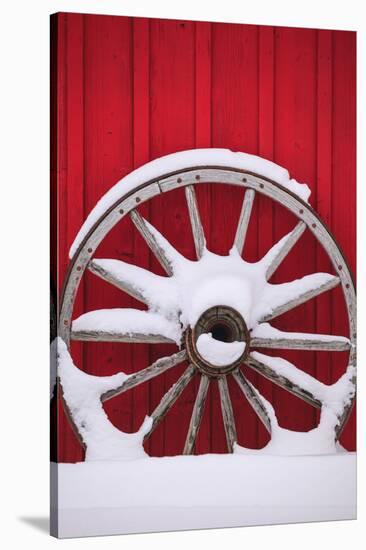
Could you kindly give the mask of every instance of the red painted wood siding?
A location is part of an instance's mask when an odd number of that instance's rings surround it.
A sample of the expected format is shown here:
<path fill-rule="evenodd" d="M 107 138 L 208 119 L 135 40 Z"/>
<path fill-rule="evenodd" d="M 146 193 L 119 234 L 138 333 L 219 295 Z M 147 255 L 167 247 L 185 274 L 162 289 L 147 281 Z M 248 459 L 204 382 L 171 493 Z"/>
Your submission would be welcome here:
<path fill-rule="evenodd" d="M 53 21 L 54 92 L 53 173 L 57 174 L 59 223 L 58 289 L 62 285 L 68 262 L 68 249 L 91 207 L 115 182 L 145 162 L 168 153 L 196 147 L 224 147 L 260 155 L 285 166 L 298 181 L 306 181 L 312 189 L 311 203 L 334 233 L 355 274 L 355 78 L 356 34 L 348 32 L 182 21 L 71 14 L 58 14 Z M 71 346 L 77 366 L 93 374 L 112 374 L 120 370 L 130 373 L 146 366 L 159 356 L 172 352 L 174 347 L 78 343 Z M 217 253 L 226 253 L 232 242 L 242 198 L 242 190 L 203 186 L 197 193 L 209 247 Z M 146 413 L 150 412 L 184 367 L 180 367 L 108 403 L 105 407 L 113 423 L 125 431 L 136 431 Z M 276 325 L 282 329 L 346 333 L 346 316 L 339 288 L 281 317 Z M 195 257 L 183 194 L 178 192 L 158 197 L 142 208 L 144 215 L 189 258 Z M 265 253 L 271 244 L 294 226 L 294 218 L 281 207 L 261 198 L 255 205 L 246 248 L 247 258 L 252 262 Z M 154 455 L 181 453 L 197 387 L 196 380 L 187 389 L 152 437 L 147 449 Z M 119 258 L 160 272 L 160 268 L 128 220 L 123 220 L 101 245 L 95 257 Z M 248 375 L 275 405 L 281 425 L 290 429 L 307 430 L 314 426 L 318 415 L 304 403 L 256 375 Z M 137 302 L 87 273 L 76 300 L 75 316 L 92 309 L 114 307 L 142 307 Z M 284 281 L 318 270 L 330 270 L 329 262 L 310 235 L 306 235 L 277 272 L 275 281 Z M 282 354 L 307 372 L 330 384 L 345 370 L 346 355 L 307 352 Z M 212 385 L 197 447 L 199 452 L 225 452 L 226 447 L 216 385 Z M 230 384 L 240 444 L 255 447 L 265 444 L 267 435 L 238 389 Z M 81 461 L 82 452 L 59 406 L 58 460 Z M 355 449 L 355 412 L 341 438 L 347 449 Z"/>

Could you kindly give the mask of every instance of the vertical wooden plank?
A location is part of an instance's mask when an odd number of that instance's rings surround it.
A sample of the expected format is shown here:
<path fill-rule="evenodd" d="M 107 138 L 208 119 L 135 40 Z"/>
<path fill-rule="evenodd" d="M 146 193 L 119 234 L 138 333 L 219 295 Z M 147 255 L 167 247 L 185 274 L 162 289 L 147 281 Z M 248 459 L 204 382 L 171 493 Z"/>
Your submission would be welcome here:
<path fill-rule="evenodd" d="M 258 54 L 258 75 L 259 80 L 258 87 L 258 137 L 259 143 L 258 154 L 262 157 L 273 161 L 274 149 L 274 30 L 273 27 L 265 26 L 259 27 Z M 258 239 L 258 257 L 263 257 L 274 243 L 274 234 L 273 227 L 274 221 L 273 206 L 273 202 L 263 197 L 257 198 L 258 206 L 257 239 Z M 269 381 L 258 375 L 254 381 L 257 388 L 263 395 L 272 402 L 273 400 L 273 386 Z M 261 422 L 257 421 L 257 446 L 260 448 L 264 446 L 269 438 L 268 433 Z"/>
<path fill-rule="evenodd" d="M 206 148 L 211 146 L 211 30 L 212 24 L 205 22 L 196 22 L 195 25 L 195 148 Z"/>
<path fill-rule="evenodd" d="M 214 23 L 212 29 L 212 146 L 230 148 L 235 151 L 243 151 L 254 154 L 258 154 L 258 30 L 257 26 Z M 216 186 L 212 191 L 212 215 L 214 219 L 210 234 L 213 251 L 220 254 L 227 254 L 233 243 L 244 193 L 241 189 L 230 188 L 226 186 Z M 238 419 L 237 426 L 238 441 L 243 445 L 255 447 L 257 443 L 257 421 L 250 407 L 241 394 L 236 384 L 229 377 L 229 386 L 234 412 Z M 217 386 L 213 384 L 213 400 L 212 423 L 212 451 L 217 452 L 226 452 L 226 440 L 222 422 Z M 245 258 L 251 261 L 257 259 L 257 203 L 253 209 L 246 242 Z"/>
<path fill-rule="evenodd" d="M 85 20 L 85 63 L 84 68 L 85 92 L 85 208 L 88 213 L 104 193 L 122 177 L 133 169 L 132 125 L 132 36 L 130 19 L 123 17 L 118 17 L 86 15 Z M 85 346 L 84 367 L 89 373 L 97 375 L 109 375 L 122 370 L 127 373 L 134 372 L 133 347 L 129 344 L 89 343 Z M 86 285 L 85 310 L 115 307 L 131 307 L 134 303 L 131 298 L 89 273 L 85 273 Z M 131 226 L 124 219 L 110 233 L 97 250 L 96 257 L 121 259 L 132 261 L 134 249 Z M 117 427 L 127 431 L 132 431 L 133 405 L 132 392 L 127 392 L 105 404 L 105 409 L 110 419 Z"/>
<path fill-rule="evenodd" d="M 317 130 L 316 119 L 316 68 L 317 64 L 316 47 L 316 31 L 305 29 L 277 28 L 275 32 L 276 49 L 275 68 L 275 109 L 274 144 L 275 162 L 287 168 L 292 176 L 298 180 L 307 182 L 313 191 L 312 202 L 316 196 L 316 175 L 317 163 L 316 134 Z M 288 394 L 279 388 L 274 388 L 274 405 L 281 425 L 290 429 L 308 430 L 314 426 L 316 420 L 314 410 L 308 405 Z M 274 282 L 282 282 L 295 279 L 316 270 L 316 248 L 314 239 L 308 234 L 303 234 L 300 247 L 295 247 L 289 256 L 279 268 L 274 277 Z M 274 324 L 284 330 L 296 330 L 298 326 L 304 331 L 314 332 L 315 326 L 315 309 L 314 300 L 280 317 Z M 297 220 L 280 206 L 275 206 L 275 239 L 277 240 L 294 227 Z M 314 352 L 284 352 L 280 354 L 308 373 L 315 375 Z"/>
<path fill-rule="evenodd" d="M 356 232 L 355 218 L 356 208 L 356 32 L 334 31 L 333 37 L 333 163 L 332 210 L 332 229 L 345 254 L 353 274 L 356 275 Z M 355 449 L 355 413 L 353 412 L 341 438 L 341 443 L 349 449 Z M 339 296 L 339 302 L 335 301 L 333 311 L 333 327 L 336 332 L 342 334 L 347 326 L 344 308 L 337 308 L 337 304 L 342 302 Z M 345 361 L 340 358 L 335 358 L 333 365 L 333 377 L 338 378 L 345 368 Z"/>
<path fill-rule="evenodd" d="M 333 108 L 332 71 L 333 58 L 332 53 L 332 31 L 320 30 L 317 34 L 317 186 L 316 209 L 323 221 L 330 227 L 332 223 L 331 207 L 332 201 L 333 184 L 332 171 L 332 112 Z M 317 302 L 316 313 L 316 325 L 318 333 L 332 333 L 332 299 L 333 293 L 329 292 L 324 294 Z M 332 382 L 332 359 L 333 353 L 316 353 L 316 370 L 317 378 L 328 384 Z M 332 273 L 332 267 L 323 250 L 318 245 L 317 249 L 316 266 L 318 271 L 328 272 Z"/>
<path fill-rule="evenodd" d="M 132 18 L 133 42 L 133 88 L 132 92 L 133 98 L 133 163 L 135 168 L 144 164 L 150 160 L 149 102 L 149 32 L 149 20 L 144 18 Z M 134 389 L 132 402 L 133 412 L 133 432 L 139 428 L 145 415 L 151 412 L 149 396 L 150 383 L 145 383 Z M 145 268 L 149 268 L 150 254 L 148 247 L 143 243 L 135 230 L 134 235 L 134 263 Z M 134 370 L 141 369 L 151 363 L 149 345 L 135 345 L 133 351 Z M 149 218 L 149 205 L 145 204 L 143 215 Z M 150 438 L 146 438 L 145 449 L 149 452 L 150 444 Z"/>
<path fill-rule="evenodd" d="M 150 25 L 150 148 L 151 158 L 186 149 L 194 148 L 195 143 L 194 105 L 195 91 L 195 31 L 193 22 L 181 21 L 151 20 Z M 185 255 L 194 259 L 193 239 L 189 228 L 189 220 L 183 191 L 179 190 L 156 198 L 152 201 L 149 220 Z M 151 453 L 156 455 L 181 453 L 183 448 L 195 397 L 194 384 L 190 384 L 183 393 L 151 437 Z M 164 392 L 175 382 L 186 366 L 182 365 L 151 382 L 151 406 L 154 407 L 160 400 Z M 152 349 L 153 358 L 174 352 L 173 346 L 157 346 Z M 161 271 L 152 258 L 152 267 L 154 271 Z"/>
<path fill-rule="evenodd" d="M 83 201 L 84 184 L 83 165 L 84 160 L 83 151 L 84 128 L 83 105 L 83 16 L 74 14 L 59 14 L 58 43 L 58 141 L 58 222 L 59 240 L 58 255 L 59 293 L 69 261 L 68 254 L 69 247 L 84 218 Z M 59 436 L 59 459 L 74 462 L 82 459 L 83 452 L 72 431 L 65 415 L 61 404 L 59 404 L 59 420 L 58 424 Z M 74 360 L 81 367 L 83 354 L 82 345 L 75 345 L 72 349 Z M 81 312 L 83 305 L 83 286 L 81 286 L 75 308 L 76 315 Z"/>
<path fill-rule="evenodd" d="M 205 22 L 195 22 L 195 148 L 206 148 L 211 146 L 211 30 L 212 24 Z M 212 384 L 210 384 L 207 395 L 205 409 L 195 448 L 196 455 L 210 452 L 211 448 L 211 434 L 212 428 L 211 423 L 212 413 Z M 211 188 L 208 184 L 201 186 L 197 186 L 196 193 L 199 206 L 200 214 L 205 233 L 207 245 L 209 249 L 211 245 L 210 238 L 212 218 L 211 201 Z M 199 382 L 198 376 L 194 381 L 195 391 L 198 392 Z"/>

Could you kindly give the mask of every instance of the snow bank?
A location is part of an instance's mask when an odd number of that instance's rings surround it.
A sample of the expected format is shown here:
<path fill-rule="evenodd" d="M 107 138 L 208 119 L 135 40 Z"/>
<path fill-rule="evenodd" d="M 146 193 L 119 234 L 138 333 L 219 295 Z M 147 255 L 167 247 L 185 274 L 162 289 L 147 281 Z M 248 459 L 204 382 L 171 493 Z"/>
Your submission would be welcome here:
<path fill-rule="evenodd" d="M 103 408 L 100 398 L 103 393 L 121 386 L 128 376 L 122 372 L 111 376 L 92 376 L 80 370 L 74 365 L 66 345 L 61 338 L 57 338 L 58 373 L 62 386 L 64 396 L 78 430 L 87 447 L 85 461 L 102 460 L 120 460 L 141 458 L 146 455 L 142 445 L 144 436 L 150 429 L 152 424 L 152 419 L 147 416 L 138 432 L 131 434 L 124 433 L 116 428 L 109 420 Z"/>
<path fill-rule="evenodd" d="M 67 464 L 52 465 L 54 470 L 58 469 L 59 491 L 58 497 L 59 511 L 59 536 L 64 537 L 203 528 L 243 526 L 266 524 L 352 519 L 356 516 L 356 456 L 352 452 L 329 456 L 283 457 L 273 456 L 212 455 L 153 458 L 144 458 L 138 461 Z"/>
<path fill-rule="evenodd" d="M 209 362 L 211 364 L 217 366 L 224 366 L 233 363 L 243 355 L 246 346 L 245 342 L 240 342 L 236 341 L 232 342 L 226 342 L 218 341 L 213 338 L 211 333 L 206 334 L 204 333 L 199 336 L 196 343 L 197 349 L 202 358 Z"/>
<path fill-rule="evenodd" d="M 275 181 L 299 196 L 302 200 L 307 201 L 310 195 L 310 188 L 305 184 L 300 184 L 295 179 L 290 179 L 288 171 L 272 162 L 256 156 L 240 152 L 236 152 L 226 149 L 197 149 L 182 151 L 158 158 L 133 171 L 118 182 L 100 199 L 88 216 L 76 237 L 70 249 L 69 255 L 71 259 L 81 243 L 93 225 L 116 201 L 139 185 L 167 173 L 196 166 L 217 166 L 237 168 L 256 173 Z"/>

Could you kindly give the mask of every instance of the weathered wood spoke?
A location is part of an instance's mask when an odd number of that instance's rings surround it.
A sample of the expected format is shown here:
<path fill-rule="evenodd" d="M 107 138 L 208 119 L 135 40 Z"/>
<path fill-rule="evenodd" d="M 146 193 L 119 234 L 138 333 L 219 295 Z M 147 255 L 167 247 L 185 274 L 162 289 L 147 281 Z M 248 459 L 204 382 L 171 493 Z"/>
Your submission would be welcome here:
<path fill-rule="evenodd" d="M 152 426 L 149 432 L 145 435 L 145 439 L 151 435 L 151 434 L 167 413 L 181 394 L 195 374 L 196 373 L 196 369 L 193 365 L 189 365 L 185 371 L 181 376 L 176 383 L 172 385 L 168 391 L 163 397 L 158 405 L 155 409 L 150 415 L 153 420 Z"/>
<path fill-rule="evenodd" d="M 194 242 L 196 253 L 198 259 L 202 257 L 204 250 L 206 246 L 206 242 L 199 212 L 195 190 L 193 185 L 189 185 L 185 187 L 185 194 L 187 203 Z"/>
<path fill-rule="evenodd" d="M 120 387 L 109 391 L 102 395 L 101 400 L 105 401 L 112 398 L 145 382 L 163 373 L 186 360 L 187 357 L 186 350 L 182 350 L 170 356 L 161 358 L 156 361 L 146 368 L 129 376 Z"/>
<path fill-rule="evenodd" d="M 321 408 L 322 404 L 320 400 L 315 397 L 312 393 L 305 389 L 304 389 L 284 375 L 278 373 L 269 365 L 256 359 L 250 355 L 245 362 L 246 365 L 263 376 L 271 381 L 275 384 L 300 398 L 309 404 L 317 408 Z"/>
<path fill-rule="evenodd" d="M 206 401 L 207 394 L 209 386 L 209 377 L 202 374 L 198 391 L 194 405 L 189 427 L 184 447 L 183 454 L 192 454 L 194 451 L 196 440 L 202 419 Z"/>
<path fill-rule="evenodd" d="M 93 260 L 89 263 L 88 268 L 91 272 L 105 281 L 111 284 L 117 288 L 128 294 L 134 298 L 144 303 L 148 303 L 141 292 L 133 285 L 127 280 L 122 280 L 116 277 L 115 274 L 99 264 L 98 261 Z"/>
<path fill-rule="evenodd" d="M 241 390 L 256 414 L 262 422 L 269 433 L 271 433 L 271 422 L 266 409 L 263 403 L 258 394 L 248 382 L 245 377 L 242 371 L 239 369 L 233 372 L 233 376 Z"/>
<path fill-rule="evenodd" d="M 143 238 L 162 266 L 168 275 L 172 275 L 173 271 L 171 263 L 165 252 L 158 242 L 155 236 L 150 229 L 148 224 L 145 219 L 141 216 L 137 210 L 131 210 L 130 215 L 131 219 Z"/>
<path fill-rule="evenodd" d="M 302 221 L 300 221 L 293 230 L 293 231 L 284 237 L 274 248 L 274 254 L 268 267 L 266 271 L 266 279 L 269 280 L 270 278 L 277 269 L 282 262 L 292 249 L 302 235 L 306 228 L 306 224 Z"/>
<path fill-rule="evenodd" d="M 222 414 L 223 418 L 228 451 L 232 454 L 234 445 L 237 441 L 237 435 L 235 421 L 228 386 L 227 380 L 226 376 L 224 376 L 220 378 L 219 377 L 218 382 L 220 397 Z"/>
<path fill-rule="evenodd" d="M 299 334 L 294 338 L 270 338 L 253 337 L 251 341 L 251 348 L 285 349 L 292 350 L 326 351 L 345 351 L 349 350 L 351 346 L 350 342 L 343 338 L 335 336 L 331 339 L 323 340 L 319 337 L 317 340 L 316 335 L 311 335 Z"/>
<path fill-rule="evenodd" d="M 156 334 L 146 334 L 134 332 L 111 332 L 107 330 L 90 329 L 88 330 L 71 330 L 71 340 L 82 341 L 107 342 L 126 343 L 145 343 L 150 344 L 171 343 L 175 343 L 174 341 L 162 335 Z"/>
<path fill-rule="evenodd" d="M 244 196 L 242 207 L 237 228 L 236 233 L 234 240 L 234 245 L 237 249 L 240 255 L 242 253 L 245 242 L 248 227 L 252 209 L 255 196 L 255 191 L 252 189 L 247 189 Z"/>
<path fill-rule="evenodd" d="M 259 319 L 259 322 L 263 322 L 271 320 L 283 314 L 288 311 L 293 309 L 302 304 L 335 287 L 340 283 L 340 279 L 336 276 L 326 282 L 321 284 L 316 287 L 300 294 L 295 298 L 288 301 L 275 308 L 271 313 L 265 315 Z"/>

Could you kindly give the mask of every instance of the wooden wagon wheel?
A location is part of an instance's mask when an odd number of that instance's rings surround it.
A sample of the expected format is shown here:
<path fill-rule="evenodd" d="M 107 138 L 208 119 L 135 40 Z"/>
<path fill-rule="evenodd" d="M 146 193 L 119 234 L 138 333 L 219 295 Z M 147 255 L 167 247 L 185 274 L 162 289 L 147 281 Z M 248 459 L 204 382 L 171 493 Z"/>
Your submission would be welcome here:
<path fill-rule="evenodd" d="M 297 195 L 278 183 L 260 175 L 229 166 L 187 166 L 174 172 L 164 173 L 119 195 L 94 223 L 82 240 L 72 258 L 64 287 L 59 324 L 59 335 L 69 347 L 70 340 L 154 343 L 173 341 L 164 334 L 148 334 L 144 331 L 102 330 L 93 325 L 93 315 L 88 323 L 71 322 L 75 297 L 84 270 L 88 269 L 96 275 L 142 302 L 148 302 L 142 289 L 133 284 L 133 274 L 117 273 L 106 264 L 93 258 L 97 247 L 112 228 L 125 216 L 129 216 L 169 277 L 174 276 L 174 254 L 178 253 L 139 213 L 138 206 L 160 194 L 184 187 L 197 257 L 201 260 L 206 252 L 204 231 L 201 223 L 195 188 L 202 183 L 232 185 L 246 188 L 234 242 L 240 258 L 244 247 L 246 234 L 256 193 L 262 194 L 284 206 L 300 220 L 292 231 L 277 243 L 266 256 L 264 279 L 268 280 L 305 231 L 310 231 L 322 246 L 330 259 L 336 274 L 312 279 L 312 285 L 297 287 L 293 281 L 294 293 L 269 311 L 263 310 L 253 321 L 246 319 L 231 304 L 217 303 L 203 311 L 194 324 L 184 327 L 181 350 L 171 356 L 160 359 L 146 368 L 130 376 L 120 386 L 101 395 L 102 402 L 153 378 L 188 359 L 189 367 L 167 392 L 151 415 L 153 423 L 147 437 L 167 413 L 192 378 L 199 375 L 200 382 L 183 451 L 184 455 L 193 453 L 209 385 L 213 378 L 217 379 L 228 449 L 231 453 L 236 437 L 235 421 L 226 378 L 231 375 L 270 434 L 271 420 L 265 401 L 245 376 L 245 368 L 251 369 L 315 407 L 320 409 L 324 404 L 324 397 L 321 391 L 317 392 L 316 379 L 308 376 L 314 383 L 314 393 L 300 384 L 296 375 L 296 367 L 292 366 L 280 374 L 262 354 L 253 353 L 253 348 L 317 350 L 338 351 L 349 350 L 349 365 L 356 365 L 356 308 L 354 284 L 347 264 L 334 238 L 313 209 Z M 349 321 L 349 338 L 301 333 L 280 333 L 275 329 L 265 334 L 258 327 L 263 328 L 268 321 L 333 288 L 341 283 Z M 201 334 L 215 333 L 219 340 L 243 343 L 241 350 L 228 364 L 214 364 L 200 353 L 197 343 Z M 339 437 L 347 419 L 353 402 L 353 397 L 343 402 L 335 430 L 335 440 Z M 351 383 L 356 384 L 354 375 Z"/>

